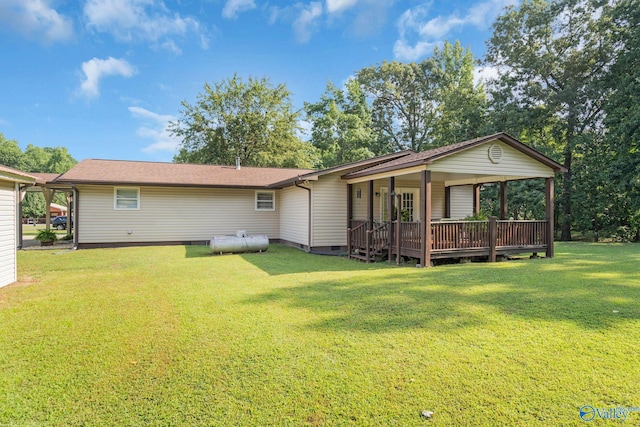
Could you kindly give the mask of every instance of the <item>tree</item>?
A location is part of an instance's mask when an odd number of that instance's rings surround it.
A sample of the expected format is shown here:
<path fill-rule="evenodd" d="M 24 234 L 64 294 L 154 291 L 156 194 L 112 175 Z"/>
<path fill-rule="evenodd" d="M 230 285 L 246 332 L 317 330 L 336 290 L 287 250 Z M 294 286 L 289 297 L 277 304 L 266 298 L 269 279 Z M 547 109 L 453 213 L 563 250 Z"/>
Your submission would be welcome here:
<path fill-rule="evenodd" d="M 433 58 L 437 72 L 435 92 L 435 99 L 437 103 L 436 116 L 433 132 L 433 145 L 440 146 L 462 141 L 485 135 L 486 97 L 484 85 L 474 85 L 474 58 L 470 49 L 463 49 L 459 41 L 452 45 L 449 41 L 445 41 L 443 49 L 435 48 Z"/>
<path fill-rule="evenodd" d="M 364 95 L 357 81 L 350 79 L 342 90 L 329 81 L 325 92 L 318 103 L 305 103 L 305 110 L 307 114 L 307 119 L 312 125 L 310 141 L 317 150 L 320 157 L 319 167 L 328 167 L 369 158 L 385 152 L 384 148 L 377 146 L 378 139 L 372 128 L 371 112 Z"/>
<path fill-rule="evenodd" d="M 18 144 L 16 140 L 7 140 L 4 135 L 0 132 L 0 164 L 18 169 L 23 170 L 24 160 L 24 155 Z"/>
<path fill-rule="evenodd" d="M 364 68 L 356 73 L 356 77 L 364 92 L 371 101 L 373 128 L 378 135 L 386 139 L 387 151 L 410 149 L 417 151 L 429 148 L 432 144 L 432 131 L 437 113 L 436 92 L 435 64 L 433 60 L 426 60 L 420 63 L 401 63 L 396 61 L 388 62 L 384 61 L 381 65 Z"/>
<path fill-rule="evenodd" d="M 1 132 L 0 134 L 0 164 L 27 172 L 57 173 L 60 174 L 66 172 L 78 162 L 70 155 L 65 147 L 39 147 L 29 144 L 23 153 L 16 140 L 7 140 Z M 41 217 L 45 215 L 45 203 L 43 195 L 39 192 L 27 192 L 22 202 L 23 208 L 23 215 L 30 217 Z M 56 200 L 57 203 L 66 204 L 65 198 L 60 196 Z"/>
<path fill-rule="evenodd" d="M 563 178 L 561 197 L 559 201 L 562 206 L 562 240 L 571 240 L 573 192 L 573 161 L 579 139 L 585 134 L 602 132 L 603 106 L 610 92 L 600 84 L 615 57 L 616 47 L 612 35 L 614 28 L 608 18 L 611 7 L 608 3 L 596 0 L 525 0 L 518 6 L 509 6 L 493 25 L 494 33 L 489 41 L 485 64 L 498 68 L 499 76 L 492 86 L 492 98 L 497 100 L 496 106 L 508 106 L 509 115 L 520 115 L 519 119 L 509 118 L 510 122 L 524 122 L 531 117 L 539 129 L 550 129 L 553 140 L 562 151 L 563 165 L 569 170 Z"/>
<path fill-rule="evenodd" d="M 486 104 L 485 91 L 482 85 L 474 85 L 473 73 L 474 69 L 474 59 L 470 49 L 463 49 L 458 41 L 453 45 L 447 41 L 441 49 L 436 48 L 432 57 L 419 63 L 384 62 L 380 65 L 365 68 L 357 72 L 356 76 L 364 94 L 371 100 L 372 120 L 373 129 L 379 136 L 386 139 L 386 151 L 409 149 L 419 151 L 453 143 L 479 136 L 484 132 Z"/>
<path fill-rule="evenodd" d="M 299 128 L 298 122 L 300 114 L 293 109 L 290 99 L 290 93 L 284 84 L 273 86 L 267 78 L 257 79 L 250 77 L 246 83 L 236 74 L 230 79 L 211 85 L 205 84 L 203 93 L 199 93 L 197 103 L 192 105 L 185 101 L 181 102 L 184 108 L 178 121 L 170 123 L 169 128 L 172 135 L 182 138 L 181 149 L 173 161 L 182 162 L 233 165 L 237 157 L 246 166 L 295 167 L 307 168 L 312 166 L 313 146 L 300 140 L 297 135 Z"/>
<path fill-rule="evenodd" d="M 617 207 L 624 206 L 626 214 L 618 226 L 629 229 L 634 240 L 640 242 L 640 0 L 630 0 L 619 3 L 613 15 L 613 23 L 619 30 L 617 41 L 621 47 L 621 51 L 611 69 L 605 84 L 612 92 L 611 98 L 605 106 L 607 116 L 605 122 L 608 130 L 606 141 L 610 148 L 607 165 L 608 178 L 616 187 L 614 194 L 618 194 Z"/>

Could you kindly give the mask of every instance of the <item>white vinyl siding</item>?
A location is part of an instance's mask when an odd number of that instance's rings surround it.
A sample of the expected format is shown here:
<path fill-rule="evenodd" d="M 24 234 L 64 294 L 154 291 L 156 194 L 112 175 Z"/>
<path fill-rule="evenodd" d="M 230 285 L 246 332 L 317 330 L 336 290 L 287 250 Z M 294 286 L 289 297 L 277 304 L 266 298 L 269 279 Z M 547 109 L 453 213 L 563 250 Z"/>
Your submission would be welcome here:
<path fill-rule="evenodd" d="M 553 170 L 521 152 L 502 142 L 498 141 L 491 144 L 484 144 L 452 155 L 435 161 L 429 166 L 429 170 L 439 172 L 470 174 L 477 174 L 497 176 L 542 177 L 549 177 L 554 176 Z M 492 163 L 488 155 L 489 147 L 494 144 L 503 148 L 503 157 L 499 163 Z"/>
<path fill-rule="evenodd" d="M 309 219 L 309 191 L 294 186 L 280 190 L 279 196 L 280 202 L 279 208 L 280 228 L 280 238 L 287 241 L 304 245 L 308 245 Z"/>
<path fill-rule="evenodd" d="M 473 185 L 468 185 L 466 186 L 456 186 L 450 188 L 450 219 L 463 219 L 473 214 Z"/>
<path fill-rule="evenodd" d="M 347 238 L 347 185 L 345 181 L 340 178 L 340 173 L 324 175 L 317 181 L 312 182 L 312 246 L 345 246 Z M 366 193 L 362 193 L 364 198 Z"/>
<path fill-rule="evenodd" d="M 138 210 L 140 207 L 140 192 L 139 188 L 135 187 L 114 187 L 114 210 Z"/>
<path fill-rule="evenodd" d="M 279 238 L 279 219 L 277 211 L 255 211 L 255 190 L 243 189 L 223 189 L 156 187 L 140 187 L 140 210 L 113 210 L 113 186 L 79 186 L 78 221 L 78 243 L 177 242 L 185 241 L 208 240 L 213 236 L 234 235 L 236 230 L 246 230 L 248 234 L 261 234 L 273 239 Z"/>
<path fill-rule="evenodd" d="M 0 287 L 7 285 L 16 281 L 16 207 L 17 199 L 16 195 L 15 184 L 0 181 Z"/>

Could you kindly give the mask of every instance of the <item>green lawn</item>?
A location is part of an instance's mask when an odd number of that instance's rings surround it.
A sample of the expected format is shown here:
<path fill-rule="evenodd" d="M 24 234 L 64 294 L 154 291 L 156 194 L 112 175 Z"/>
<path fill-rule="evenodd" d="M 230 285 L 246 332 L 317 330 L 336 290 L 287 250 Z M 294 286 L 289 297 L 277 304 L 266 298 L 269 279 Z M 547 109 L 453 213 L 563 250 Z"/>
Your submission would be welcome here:
<path fill-rule="evenodd" d="M 442 266 L 429 269 L 360 263 L 333 257 L 315 256 L 274 244 L 265 254 L 210 256 L 207 247 L 161 247 L 66 251 L 23 251 L 19 253 L 19 283 L 0 289 L 0 425 L 21 426 L 62 425 L 110 426 L 115 425 L 292 425 L 416 425 L 582 425 L 578 409 L 587 404 L 597 408 L 640 407 L 640 245 L 567 243 L 556 245 L 556 258 Z M 640 425 L 640 413 L 628 413 L 627 425 Z M 435 412 L 430 422 L 419 417 L 424 409 Z"/>

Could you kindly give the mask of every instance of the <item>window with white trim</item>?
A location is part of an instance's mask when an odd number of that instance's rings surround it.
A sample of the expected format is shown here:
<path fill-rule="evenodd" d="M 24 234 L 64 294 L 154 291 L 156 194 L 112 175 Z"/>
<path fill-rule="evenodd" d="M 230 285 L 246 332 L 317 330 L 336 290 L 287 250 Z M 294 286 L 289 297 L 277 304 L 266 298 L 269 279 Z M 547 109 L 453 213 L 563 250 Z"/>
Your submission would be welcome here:
<path fill-rule="evenodd" d="M 135 187 L 114 187 L 114 210 L 138 210 L 140 207 L 140 192 L 139 188 Z"/>
<path fill-rule="evenodd" d="M 255 191 L 255 211 L 275 211 L 275 191 Z"/>

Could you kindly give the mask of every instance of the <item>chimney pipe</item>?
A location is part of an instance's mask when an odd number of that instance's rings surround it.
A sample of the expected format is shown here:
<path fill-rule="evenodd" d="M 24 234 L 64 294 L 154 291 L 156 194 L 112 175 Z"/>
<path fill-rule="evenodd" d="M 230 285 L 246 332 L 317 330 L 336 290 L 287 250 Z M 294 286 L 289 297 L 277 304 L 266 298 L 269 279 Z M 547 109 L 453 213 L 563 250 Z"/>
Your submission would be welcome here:
<path fill-rule="evenodd" d="M 236 157 L 236 170 L 240 170 L 241 169 L 240 158 L 241 157 Z"/>

